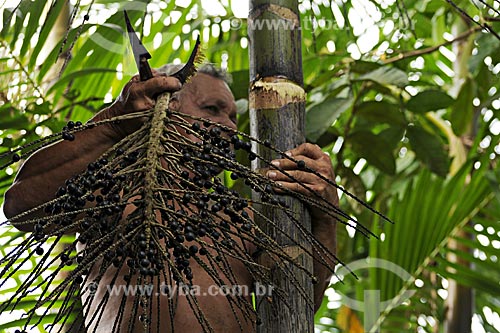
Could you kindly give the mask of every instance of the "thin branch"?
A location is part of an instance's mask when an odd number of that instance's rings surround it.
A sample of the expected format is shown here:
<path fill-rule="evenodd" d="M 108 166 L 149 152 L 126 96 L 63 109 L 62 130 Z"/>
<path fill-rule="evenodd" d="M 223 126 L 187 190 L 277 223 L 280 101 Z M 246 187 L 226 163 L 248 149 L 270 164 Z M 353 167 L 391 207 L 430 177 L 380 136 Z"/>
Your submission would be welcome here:
<path fill-rule="evenodd" d="M 396 1 L 397 8 L 400 13 L 402 22 L 406 29 L 407 27 L 416 39 L 417 35 L 415 31 L 413 22 L 410 17 L 408 13 L 408 10 L 403 0 L 399 0 L 401 1 Z"/>
<path fill-rule="evenodd" d="M 482 28 L 488 31 L 492 34 L 498 39 L 500 40 L 500 35 L 499 35 L 493 30 L 491 26 L 485 23 L 486 24 L 480 24 L 482 23 L 478 22 L 465 11 L 461 8 L 454 2 L 451 0 L 445 0 L 454 8 L 467 20 L 476 24 Z"/>
<path fill-rule="evenodd" d="M 466 38 L 478 31 L 482 30 L 482 27 L 475 27 L 463 33 L 452 40 L 444 42 L 440 44 L 430 47 L 422 49 L 399 53 L 399 54 L 393 57 L 387 59 L 383 61 L 384 64 L 388 64 L 396 62 L 405 59 L 415 57 L 426 54 L 432 53 L 438 50 L 440 47 L 449 45 L 456 42 Z"/>
<path fill-rule="evenodd" d="M 499 11 L 492 6 L 487 3 L 487 2 L 483 0 L 479 0 L 480 4 L 481 3 L 489 9 L 496 13 L 496 14 L 500 15 L 500 11 Z"/>
<path fill-rule="evenodd" d="M 500 17 L 492 17 L 486 16 L 482 18 L 484 19 L 484 20 L 488 22 L 500 22 Z"/>

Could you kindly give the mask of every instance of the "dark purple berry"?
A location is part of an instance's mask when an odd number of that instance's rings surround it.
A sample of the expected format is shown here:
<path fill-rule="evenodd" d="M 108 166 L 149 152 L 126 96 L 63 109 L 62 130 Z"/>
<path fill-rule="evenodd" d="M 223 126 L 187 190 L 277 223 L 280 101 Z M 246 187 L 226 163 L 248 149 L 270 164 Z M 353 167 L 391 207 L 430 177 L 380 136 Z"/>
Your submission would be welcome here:
<path fill-rule="evenodd" d="M 189 252 L 192 254 L 194 254 L 198 253 L 198 246 L 194 245 L 191 245 L 189 248 Z"/>
<path fill-rule="evenodd" d="M 140 266 L 141 266 L 145 268 L 149 266 L 150 265 L 150 261 L 147 259 L 141 259 L 140 262 Z"/>
<path fill-rule="evenodd" d="M 65 140 L 70 141 L 74 141 L 75 137 L 72 133 L 67 132 L 63 132 L 62 134 L 62 138 Z"/>

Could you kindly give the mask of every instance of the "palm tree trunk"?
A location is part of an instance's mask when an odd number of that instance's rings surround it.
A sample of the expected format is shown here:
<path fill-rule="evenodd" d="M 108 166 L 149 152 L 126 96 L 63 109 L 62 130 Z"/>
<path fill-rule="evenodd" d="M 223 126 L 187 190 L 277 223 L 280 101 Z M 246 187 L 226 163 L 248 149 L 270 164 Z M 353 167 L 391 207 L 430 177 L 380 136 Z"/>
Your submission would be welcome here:
<path fill-rule="evenodd" d="M 261 140 L 269 140 L 274 147 L 282 151 L 295 147 L 305 141 L 304 129 L 305 121 L 305 93 L 303 87 L 300 23 L 297 0 L 251 0 L 248 24 L 250 63 L 250 92 L 249 99 L 250 105 L 251 135 Z M 257 296 L 257 312 L 261 322 L 257 328 L 257 332 L 313 332 L 314 314 L 312 307 L 313 291 L 311 280 L 306 273 L 290 265 L 287 267 L 277 266 L 265 253 L 259 257 L 259 262 L 269 268 L 269 273 L 274 285 L 283 290 L 286 300 L 271 296 Z M 284 213 L 268 207 L 258 207 L 262 213 L 276 223 L 276 228 L 260 222 L 257 215 L 256 220 L 262 229 L 274 239 L 302 266 L 307 268 L 311 273 L 313 266 L 312 258 L 303 251 L 297 251 L 298 247 L 293 245 L 296 242 L 308 247 L 307 242 L 299 237 L 298 230 Z M 285 197 L 286 202 L 293 210 L 295 218 L 303 222 L 304 227 L 310 231 L 311 226 L 309 214 L 301 203 L 290 197 Z M 278 157 L 264 147 L 254 147 L 259 155 L 268 161 Z M 266 168 L 260 160 L 253 163 L 252 168 Z M 289 240 L 285 235 L 291 236 L 294 241 Z"/>
<path fill-rule="evenodd" d="M 444 326 L 444 332 L 448 333 L 461 332 L 469 332 L 471 328 L 471 324 L 474 306 L 474 291 L 469 287 L 463 286 L 456 281 L 449 279 L 448 296 L 446 300 L 446 316 Z M 473 38 L 469 37 L 454 44 L 453 49 L 454 53 L 457 57 L 453 67 L 455 73 L 454 82 L 450 92 L 454 95 L 457 95 L 462 85 L 469 75 L 469 71 L 468 62 L 471 56 L 471 52 L 473 44 Z M 450 173 L 454 175 L 465 162 L 467 158 L 467 148 L 462 144 L 462 139 L 474 136 L 472 131 L 473 125 L 473 119 L 469 119 L 469 130 L 464 133 L 461 137 L 450 136 L 450 140 L 453 140 L 450 145 L 450 151 L 453 161 Z M 453 26 L 453 33 L 456 37 L 470 27 L 460 17 Z M 452 238 L 448 243 L 449 249 L 465 252 L 471 252 L 471 249 Z M 469 262 L 455 255 L 451 250 L 447 257 L 450 262 L 465 266 L 471 266 Z M 472 236 L 464 230 L 461 230 L 457 236 L 467 239 Z"/>

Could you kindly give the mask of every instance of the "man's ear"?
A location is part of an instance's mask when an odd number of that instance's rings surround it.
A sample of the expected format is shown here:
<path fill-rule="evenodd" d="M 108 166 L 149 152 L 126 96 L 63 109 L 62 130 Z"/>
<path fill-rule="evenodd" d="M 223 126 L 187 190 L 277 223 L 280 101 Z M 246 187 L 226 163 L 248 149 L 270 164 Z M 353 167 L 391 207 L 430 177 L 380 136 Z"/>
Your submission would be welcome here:
<path fill-rule="evenodd" d="M 180 105 L 179 96 L 177 92 L 175 93 L 173 93 L 170 99 L 169 104 L 169 109 L 173 111 L 179 111 L 180 109 Z"/>

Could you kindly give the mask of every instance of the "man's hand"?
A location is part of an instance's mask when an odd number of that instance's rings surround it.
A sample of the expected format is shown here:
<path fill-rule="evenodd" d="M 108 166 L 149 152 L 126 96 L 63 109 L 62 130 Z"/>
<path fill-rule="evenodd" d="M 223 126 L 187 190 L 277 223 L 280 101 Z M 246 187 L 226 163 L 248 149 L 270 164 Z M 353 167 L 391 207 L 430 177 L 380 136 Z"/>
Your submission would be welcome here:
<path fill-rule="evenodd" d="M 312 195 L 310 190 L 314 191 L 320 196 L 332 204 L 338 206 L 338 196 L 336 188 L 316 175 L 307 171 L 300 167 L 296 162 L 284 158 L 274 160 L 270 163 L 284 170 L 297 181 L 295 181 L 283 173 L 274 169 L 270 169 L 267 173 L 268 177 L 276 181 L 285 188 L 310 196 Z M 297 161 L 304 161 L 306 167 L 312 169 L 333 182 L 335 180 L 335 176 L 329 155 L 322 151 L 319 146 L 308 143 L 305 143 L 285 153 Z M 313 228 L 319 227 L 326 221 L 331 221 L 331 217 L 327 215 L 322 211 L 316 208 L 310 211 L 313 223 Z M 306 185 L 306 188 L 300 184 Z"/>
<path fill-rule="evenodd" d="M 335 176 L 329 155 L 323 152 L 319 146 L 307 143 L 305 143 L 285 153 L 297 161 L 304 161 L 299 163 L 285 158 L 274 160 L 270 163 L 283 170 L 293 178 L 292 179 L 278 170 L 270 169 L 267 173 L 268 177 L 276 181 L 285 188 L 308 196 L 312 196 L 311 190 L 333 205 L 338 206 L 339 199 L 335 187 L 311 172 L 306 171 L 305 169 L 311 169 L 332 182 L 335 180 Z M 310 207 L 312 231 L 317 240 L 333 254 L 336 254 L 336 219 L 330 216 L 318 208 Z M 314 287 L 314 294 L 315 312 L 320 307 L 324 293 L 329 284 L 332 275 L 331 270 L 336 264 L 335 260 L 326 259 L 326 264 L 332 267 L 328 270 L 324 265 L 324 258 L 314 252 L 314 266 L 313 270 L 318 282 Z"/>
<path fill-rule="evenodd" d="M 115 144 L 127 135 L 132 133 L 141 127 L 145 119 L 138 118 L 94 127 L 83 132 L 75 133 L 76 138 L 74 142 L 62 140 L 36 152 L 22 165 L 14 183 L 5 194 L 4 214 L 10 218 L 52 200 L 59 187 L 64 184 L 66 180 L 85 170 L 90 162 L 94 161 Z M 96 114 L 92 121 L 102 120 L 125 114 L 149 110 L 155 106 L 155 98 L 162 93 L 178 91 L 181 87 L 181 83 L 175 78 L 159 74 L 155 72 L 154 77 L 149 80 L 141 82 L 138 76 L 133 77 L 127 84 L 118 98 L 112 105 Z M 17 226 L 20 230 L 32 231 L 33 224 L 21 224 Z M 37 212 L 29 216 L 25 216 L 25 220 L 40 216 L 41 212 Z"/>
<path fill-rule="evenodd" d="M 113 104 L 96 115 L 92 120 L 95 121 L 106 119 L 121 115 L 149 110 L 155 107 L 156 97 L 165 92 L 174 92 L 179 90 L 182 86 L 179 80 L 174 77 L 169 77 L 163 74 L 153 71 L 154 77 L 146 81 L 140 81 L 139 76 L 134 76 L 124 87 L 120 95 Z M 130 119 L 132 120 L 123 121 L 118 125 L 109 126 L 112 130 L 110 135 L 117 140 L 119 140 L 139 129 L 145 120 L 144 118 Z"/>

